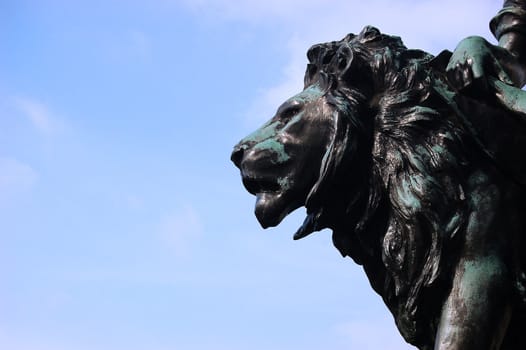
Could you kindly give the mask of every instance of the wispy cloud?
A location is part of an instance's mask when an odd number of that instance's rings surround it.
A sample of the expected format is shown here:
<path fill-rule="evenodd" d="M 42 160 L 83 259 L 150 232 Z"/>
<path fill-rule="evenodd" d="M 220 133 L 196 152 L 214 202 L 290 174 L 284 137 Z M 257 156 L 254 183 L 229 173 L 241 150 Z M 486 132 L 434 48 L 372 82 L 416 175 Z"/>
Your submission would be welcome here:
<path fill-rule="evenodd" d="M 303 75 L 305 70 L 306 60 L 303 50 L 304 45 L 295 38 L 291 38 L 288 44 L 287 50 L 289 54 L 289 60 L 286 66 L 282 69 L 280 81 L 276 85 L 266 88 L 261 89 L 256 100 L 252 104 L 248 111 L 245 113 L 248 126 L 254 127 L 273 116 L 279 105 L 285 101 L 285 99 L 301 91 L 303 87 Z"/>
<path fill-rule="evenodd" d="M 28 190 L 36 183 L 38 176 L 35 170 L 29 165 L 12 158 L 0 157 L 0 192 L 5 191 L 9 189 Z"/>
<path fill-rule="evenodd" d="M 341 39 L 349 32 L 358 32 L 366 25 L 375 25 L 385 33 L 401 36 L 408 47 L 423 49 L 435 54 L 444 49 L 453 49 L 462 38 L 471 35 L 481 35 L 491 37 L 488 28 L 489 21 L 502 5 L 501 0 L 468 0 L 460 2 L 454 0 L 432 1 L 428 0 L 420 1 L 401 0 L 394 3 L 390 0 L 372 0 L 365 2 L 342 0 L 270 0 L 266 1 L 250 0 L 241 2 L 234 0 L 188 0 L 184 3 L 195 12 L 226 21 L 239 20 L 257 24 L 263 27 L 267 25 L 278 26 L 291 37 L 285 39 L 289 43 L 284 49 L 288 59 L 281 72 L 281 78 L 272 86 L 263 87 L 252 105 L 246 113 L 248 125 L 254 126 L 271 117 L 280 103 L 301 90 L 306 61 L 305 54 L 308 48 L 314 43 Z"/>
<path fill-rule="evenodd" d="M 197 212 L 192 207 L 187 206 L 162 218 L 160 228 L 161 239 L 172 248 L 178 257 L 186 257 L 193 247 L 191 246 L 199 240 L 203 233 L 203 224 L 201 219 Z"/>
<path fill-rule="evenodd" d="M 415 1 L 411 0 L 401 0 L 394 2 L 390 0 L 371 0 L 366 2 L 342 0 L 246 0 L 241 2 L 236 0 L 183 0 L 182 3 L 192 10 L 199 14 L 209 15 L 224 20 L 239 20 L 264 24 L 268 21 L 281 21 L 280 26 L 285 29 L 296 28 L 298 32 L 309 32 L 325 33 L 344 28 L 340 35 L 344 35 L 346 31 L 355 31 L 367 24 L 377 25 L 383 28 L 390 28 L 394 26 L 404 29 L 404 33 L 417 37 L 430 32 L 438 33 L 443 36 L 458 35 L 461 28 L 472 29 L 473 25 L 486 29 L 488 21 L 499 9 L 503 5 L 501 0 L 467 0 L 460 2 L 453 0 L 436 1 L 432 0 Z"/>
<path fill-rule="evenodd" d="M 0 204 L 5 205 L 20 196 L 30 191 L 36 183 L 38 179 L 38 174 L 30 165 L 9 157 L 0 157 Z"/>
<path fill-rule="evenodd" d="M 33 127 L 39 132 L 45 135 L 50 135 L 62 130 L 63 126 L 58 119 L 49 109 L 45 104 L 37 100 L 25 97 L 14 97 L 13 100 L 15 106 L 23 116 L 29 120 Z"/>

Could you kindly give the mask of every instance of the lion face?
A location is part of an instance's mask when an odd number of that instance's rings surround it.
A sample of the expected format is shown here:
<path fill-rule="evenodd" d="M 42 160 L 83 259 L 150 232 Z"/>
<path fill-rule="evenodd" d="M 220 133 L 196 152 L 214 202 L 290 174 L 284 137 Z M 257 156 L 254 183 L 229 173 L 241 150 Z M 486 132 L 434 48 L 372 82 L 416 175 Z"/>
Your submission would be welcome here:
<path fill-rule="evenodd" d="M 269 227 L 278 225 L 287 214 L 304 205 L 309 193 L 319 177 L 319 170 L 333 133 L 333 120 L 330 107 L 326 100 L 326 89 L 318 82 L 306 87 L 301 93 L 292 97 L 280 106 L 275 116 L 260 128 L 242 140 L 235 146 L 231 159 L 240 170 L 244 186 L 248 191 L 256 196 L 255 214 L 262 227 Z"/>

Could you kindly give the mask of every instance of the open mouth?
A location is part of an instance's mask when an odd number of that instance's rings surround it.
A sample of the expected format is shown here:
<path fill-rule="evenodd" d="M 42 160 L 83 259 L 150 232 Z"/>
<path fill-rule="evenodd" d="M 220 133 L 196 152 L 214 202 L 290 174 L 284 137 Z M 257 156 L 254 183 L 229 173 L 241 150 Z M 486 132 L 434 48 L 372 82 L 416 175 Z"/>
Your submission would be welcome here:
<path fill-rule="evenodd" d="M 265 228 L 278 225 L 285 216 L 290 212 L 288 196 L 284 192 L 284 190 L 276 178 L 262 177 L 256 177 L 242 172 L 242 181 L 247 191 L 256 196 L 255 214 L 262 227 Z"/>
<path fill-rule="evenodd" d="M 280 186 L 278 182 L 274 179 L 270 179 L 258 178 L 247 176 L 243 176 L 242 179 L 243 184 L 247 191 L 252 194 L 255 195 L 262 193 L 276 192 L 280 190 Z"/>

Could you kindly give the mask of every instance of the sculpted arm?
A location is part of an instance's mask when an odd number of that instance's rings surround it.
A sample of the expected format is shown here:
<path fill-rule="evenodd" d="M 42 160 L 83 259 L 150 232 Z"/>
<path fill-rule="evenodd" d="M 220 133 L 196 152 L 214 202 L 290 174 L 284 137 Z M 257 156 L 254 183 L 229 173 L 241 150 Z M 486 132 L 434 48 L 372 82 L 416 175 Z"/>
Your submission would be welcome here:
<path fill-rule="evenodd" d="M 524 86 L 524 78 L 526 66 L 526 0 L 506 0 L 502 10 L 494 17 L 490 23 L 491 30 L 499 42 L 499 46 L 507 50 L 512 55 L 515 60 L 515 64 L 509 67 L 510 70 L 517 70 L 511 74 L 522 77 L 520 87 Z"/>
<path fill-rule="evenodd" d="M 490 22 L 490 28 L 499 42 L 498 46 L 493 45 L 480 37 L 469 37 L 461 41 L 454 52 L 447 67 L 448 80 L 459 90 L 469 88 L 482 98 L 484 94 L 493 95 L 499 104 L 512 112 L 526 123 L 526 92 L 520 89 L 526 84 L 526 0 L 505 0 L 503 7 Z"/>
<path fill-rule="evenodd" d="M 469 37 L 460 42 L 453 54 L 447 68 L 449 80 L 460 90 L 473 85 L 487 88 L 487 81 L 489 77 L 495 77 L 507 84 L 521 88 L 526 82 L 526 0 L 506 0 L 502 9 L 490 22 L 490 28 L 499 42 L 498 46 L 492 45 L 480 37 Z"/>

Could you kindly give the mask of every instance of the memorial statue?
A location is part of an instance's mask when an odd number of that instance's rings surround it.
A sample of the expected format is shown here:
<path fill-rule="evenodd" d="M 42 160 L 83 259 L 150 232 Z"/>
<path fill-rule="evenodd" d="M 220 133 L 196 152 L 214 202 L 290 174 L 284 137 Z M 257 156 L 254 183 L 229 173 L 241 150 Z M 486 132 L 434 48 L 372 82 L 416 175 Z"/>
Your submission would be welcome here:
<path fill-rule="evenodd" d="M 231 159 L 240 169 L 244 187 L 256 197 L 255 215 L 264 228 L 277 225 L 291 211 L 305 205 L 307 217 L 294 236 L 296 240 L 327 227 L 333 231 L 333 243 L 343 256 L 348 256 L 363 267 L 373 289 L 383 298 L 405 340 L 423 350 L 467 350 L 526 349 L 526 159 L 526 93 L 519 88 L 526 82 L 526 0 L 508 0 L 490 25 L 500 44 L 495 47 L 480 37 L 465 38 L 453 53 L 445 51 L 435 57 L 425 52 L 406 48 L 400 38 L 383 34 L 375 27 L 366 27 L 357 35 L 349 34 L 343 40 L 315 45 L 309 49 L 304 90 L 283 103 L 273 118 L 235 146 Z"/>

